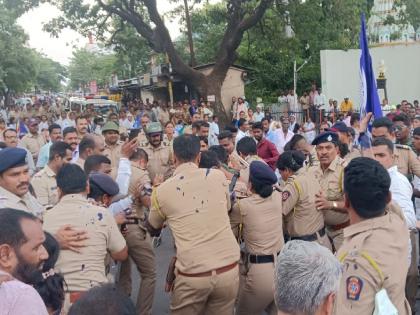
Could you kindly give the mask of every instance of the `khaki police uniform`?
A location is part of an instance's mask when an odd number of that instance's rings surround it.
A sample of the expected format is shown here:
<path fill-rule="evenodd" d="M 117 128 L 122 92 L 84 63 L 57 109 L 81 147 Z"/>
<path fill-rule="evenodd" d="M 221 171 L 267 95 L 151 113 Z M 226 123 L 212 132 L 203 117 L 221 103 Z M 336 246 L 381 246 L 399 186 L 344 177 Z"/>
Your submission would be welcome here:
<path fill-rule="evenodd" d="M 244 265 L 241 269 L 241 283 L 236 311 L 236 315 L 253 314 L 261 314 L 265 311 L 267 314 L 274 315 L 278 313 L 274 301 L 273 284 L 275 265 L 275 259 L 282 248 L 284 244 L 282 224 L 282 207 L 281 194 L 275 190 L 270 197 L 263 198 L 257 194 L 253 194 L 250 197 L 239 200 L 234 206 L 230 215 L 232 227 L 234 231 L 239 228 L 245 247 L 244 255 L 250 255 L 243 261 Z"/>
<path fill-rule="evenodd" d="M 313 146 L 311 151 L 309 155 L 308 155 L 306 160 L 305 161 L 305 165 L 308 167 L 315 166 L 319 166 L 319 161 L 316 150 L 316 146 Z"/>
<path fill-rule="evenodd" d="M 148 155 L 148 165 L 147 169 L 149 173 L 151 180 L 153 180 L 157 174 L 162 174 L 164 177 L 164 179 L 168 179 L 171 175 L 173 171 L 173 155 L 170 147 L 162 142 L 159 147 L 154 147 L 150 144 L 143 148 Z"/>
<path fill-rule="evenodd" d="M 159 112 L 158 119 L 162 125 L 163 127 L 170 119 L 170 115 L 169 111 L 165 110 L 162 110 L 162 108 Z"/>
<path fill-rule="evenodd" d="M 119 163 L 119 160 L 121 156 L 121 148 L 123 144 L 123 142 L 119 141 L 114 145 L 109 145 L 105 143 L 105 149 L 103 153 L 103 155 L 110 159 L 112 168 L 113 167 L 118 167 Z"/>
<path fill-rule="evenodd" d="M 283 212 L 285 216 L 285 220 L 287 236 L 292 240 L 298 239 L 308 241 L 314 241 L 332 250 L 331 244 L 326 234 L 324 224 L 324 216 L 322 211 L 316 209 L 315 202 L 315 196 L 321 189 L 319 182 L 313 176 L 309 176 L 305 170 L 302 168 L 293 175 L 289 177 L 282 192 Z"/>
<path fill-rule="evenodd" d="M 163 137 L 163 142 L 164 144 L 170 146 L 171 148 L 172 153 L 173 151 L 173 146 L 174 136 L 170 141 L 168 138 L 166 134 L 164 134 Z"/>
<path fill-rule="evenodd" d="M 348 164 L 351 160 L 355 158 L 363 156 L 360 150 L 356 148 L 352 148 L 348 154 L 343 158 L 347 163 Z"/>
<path fill-rule="evenodd" d="M 385 215 L 359 222 L 344 229 L 344 243 L 336 255 L 344 266 L 338 294 L 336 298 L 335 315 L 372 315 L 374 310 L 376 293 L 384 287 L 391 301 L 397 309 L 399 315 L 406 315 L 411 314 L 410 308 L 405 296 L 404 289 L 408 266 L 408 231 L 404 221 L 393 212 L 387 212 Z"/>
<path fill-rule="evenodd" d="M 418 160 L 416 155 L 410 147 L 405 145 L 395 144 L 394 151 L 394 165 L 397 165 L 399 172 L 408 177 L 411 177 L 413 174 L 420 177 L 420 160 Z"/>
<path fill-rule="evenodd" d="M 144 206 L 137 200 L 135 200 L 132 207 L 141 221 L 138 225 L 130 224 L 127 225 L 128 231 L 126 238 L 128 249 L 128 254 L 136 266 L 141 278 L 140 287 L 137 299 L 137 313 L 143 315 L 152 314 L 152 310 L 154 295 L 156 278 L 155 259 L 155 254 L 153 250 L 150 236 L 142 223 L 145 219 Z M 142 169 L 137 165 L 138 163 L 131 162 L 131 175 L 129 189 L 129 194 L 134 195 L 141 185 L 151 184 L 147 170 Z M 119 284 L 129 296 L 132 288 L 130 260 L 125 260 L 121 266 Z"/>
<path fill-rule="evenodd" d="M 149 220 L 152 227 L 161 228 L 166 220 L 172 232 L 177 250 L 176 274 L 170 308 L 172 314 L 206 314 L 229 315 L 233 314 L 234 304 L 237 294 L 239 283 L 239 272 L 237 264 L 239 260 L 239 247 L 231 229 L 228 214 L 230 207 L 230 199 L 227 180 L 221 171 L 213 169 L 200 169 L 193 163 L 184 163 L 176 168 L 173 176 L 154 190 L 152 196 L 152 206 L 150 211 Z"/>
<path fill-rule="evenodd" d="M 88 234 L 88 238 L 85 242 L 86 246 L 80 249 L 81 253 L 77 253 L 70 250 L 61 250 L 55 269 L 63 275 L 66 283 L 65 289 L 67 293 L 82 292 L 88 291 L 91 288 L 108 282 L 105 272 L 105 258 L 108 252 L 120 252 L 125 248 L 126 243 L 111 213 L 105 208 L 94 205 L 88 202 L 86 196 L 79 194 L 70 194 L 62 197 L 58 204 L 50 210 L 44 216 L 44 229 L 54 235 L 55 235 L 59 228 L 70 223 L 77 229 L 87 230 Z M 69 307 L 68 299 L 65 308 Z"/>
<path fill-rule="evenodd" d="M 39 152 L 41 148 L 46 142 L 44 137 L 40 134 L 34 135 L 30 133 L 28 133 L 20 140 L 20 145 L 30 151 L 34 159 L 34 162 L 36 162 L 38 155 Z"/>
<path fill-rule="evenodd" d="M 248 155 L 244 160 L 245 163 L 242 162 L 244 166 L 245 167 L 240 170 L 240 175 L 239 179 L 243 182 L 247 184 L 248 184 L 249 180 L 250 170 L 250 164 L 254 161 L 260 161 L 266 164 L 268 164 L 266 162 L 257 155 Z"/>
<path fill-rule="evenodd" d="M 249 165 L 245 160 L 240 157 L 238 153 L 237 153 L 235 149 L 229 156 L 229 160 L 228 165 L 229 167 L 234 169 L 240 170 L 248 167 Z M 238 168 L 239 165 L 239 169 Z"/>
<path fill-rule="evenodd" d="M 331 162 L 328 168 L 323 171 L 321 165 L 309 168 L 308 176 L 313 176 L 319 183 L 322 191 L 329 201 L 343 201 L 344 197 L 343 189 L 344 169 L 346 165 L 346 162 L 338 156 Z M 324 216 L 324 221 L 327 228 L 327 235 L 332 239 L 335 250 L 339 249 L 343 241 L 343 228 L 349 225 L 349 218 L 348 214 L 332 210 L 323 210 Z"/>
<path fill-rule="evenodd" d="M 43 169 L 34 175 L 31 181 L 34 190 L 38 200 L 43 206 L 53 206 L 58 203 L 59 198 L 56 180 L 56 175 L 52 169 L 47 165 Z"/>
<path fill-rule="evenodd" d="M 413 178 L 413 175 L 420 177 L 420 161 L 417 156 L 414 152 L 409 146 L 400 144 L 395 144 L 394 151 L 394 165 L 397 165 L 398 171 L 407 177 L 410 182 Z M 418 278 L 419 274 L 418 273 L 417 258 L 418 252 L 417 250 L 419 246 L 418 241 L 418 230 L 410 230 L 410 237 L 412 248 L 412 262 L 409 269 L 407 278 L 406 283 L 406 294 L 412 306 L 415 305 L 416 293 L 417 295 Z"/>
<path fill-rule="evenodd" d="M 138 138 L 138 146 L 142 148 L 146 147 L 149 143 L 146 135 L 143 129 L 138 133 L 137 140 Z"/>
<path fill-rule="evenodd" d="M 42 219 L 44 212 L 44 208 L 37 199 L 28 192 L 22 197 L 20 197 L 1 187 L 0 188 L 0 208 L 10 208 L 25 211 L 31 213 L 41 219 Z"/>

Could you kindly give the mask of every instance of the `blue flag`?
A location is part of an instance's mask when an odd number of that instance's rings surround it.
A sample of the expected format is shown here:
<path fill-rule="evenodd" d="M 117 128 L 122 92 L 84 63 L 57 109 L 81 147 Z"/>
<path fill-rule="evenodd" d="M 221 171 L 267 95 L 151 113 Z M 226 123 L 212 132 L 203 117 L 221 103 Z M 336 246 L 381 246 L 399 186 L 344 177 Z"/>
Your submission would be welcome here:
<path fill-rule="evenodd" d="M 361 91 L 360 114 L 362 120 L 368 112 L 372 112 L 375 119 L 383 116 L 382 109 L 380 103 L 376 85 L 376 79 L 373 71 L 372 64 L 372 59 L 370 55 L 366 33 L 365 16 L 363 13 L 361 16 L 360 44 L 361 53 L 360 62 Z"/>

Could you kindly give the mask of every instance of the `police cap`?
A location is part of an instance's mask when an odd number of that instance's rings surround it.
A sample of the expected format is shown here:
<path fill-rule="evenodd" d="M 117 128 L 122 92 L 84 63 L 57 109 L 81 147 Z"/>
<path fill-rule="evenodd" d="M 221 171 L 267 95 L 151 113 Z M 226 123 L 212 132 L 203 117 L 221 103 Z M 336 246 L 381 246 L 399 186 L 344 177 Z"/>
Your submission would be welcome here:
<path fill-rule="evenodd" d="M 317 145 L 323 143 L 330 142 L 334 144 L 334 145 L 338 145 L 339 137 L 338 139 L 338 134 L 334 132 L 329 131 L 320 134 L 312 141 L 312 145 Z"/>
<path fill-rule="evenodd" d="M 116 123 L 112 121 L 107 121 L 109 122 L 106 122 L 102 128 L 102 133 L 106 132 L 107 131 L 114 131 L 119 132 L 119 127 Z"/>
<path fill-rule="evenodd" d="M 349 132 L 349 130 L 350 128 L 343 122 L 340 121 L 336 123 L 329 129 L 329 131 L 336 132 L 341 132 L 345 133 Z"/>
<path fill-rule="evenodd" d="M 159 133 L 163 131 L 162 128 L 161 124 L 158 122 L 152 122 L 147 125 L 146 132 L 148 134 Z"/>
<path fill-rule="evenodd" d="M 278 181 L 277 177 L 272 169 L 265 163 L 261 161 L 253 161 L 250 165 L 250 179 L 252 182 L 256 182 L 261 184 L 264 185 L 273 185 L 278 182 Z"/>
<path fill-rule="evenodd" d="M 90 181 L 94 183 L 95 184 L 107 194 L 112 197 L 113 196 L 117 195 L 119 193 L 119 189 L 118 184 L 108 175 L 103 173 L 95 172 L 97 173 L 92 173 L 89 177 Z"/>
<path fill-rule="evenodd" d="M 0 151 L 0 173 L 2 173 L 7 170 L 11 168 L 18 167 L 27 164 L 26 159 L 27 151 L 21 148 L 5 148 Z"/>

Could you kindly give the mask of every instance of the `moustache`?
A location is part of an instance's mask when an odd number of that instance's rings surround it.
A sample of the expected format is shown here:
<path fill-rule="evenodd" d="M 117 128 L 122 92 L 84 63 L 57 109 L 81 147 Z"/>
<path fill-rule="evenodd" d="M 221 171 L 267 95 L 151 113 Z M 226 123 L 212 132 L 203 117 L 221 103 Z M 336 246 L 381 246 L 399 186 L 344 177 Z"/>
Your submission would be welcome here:
<path fill-rule="evenodd" d="M 28 187 L 29 186 L 29 182 L 24 182 L 20 184 L 16 187 L 19 188 Z"/>

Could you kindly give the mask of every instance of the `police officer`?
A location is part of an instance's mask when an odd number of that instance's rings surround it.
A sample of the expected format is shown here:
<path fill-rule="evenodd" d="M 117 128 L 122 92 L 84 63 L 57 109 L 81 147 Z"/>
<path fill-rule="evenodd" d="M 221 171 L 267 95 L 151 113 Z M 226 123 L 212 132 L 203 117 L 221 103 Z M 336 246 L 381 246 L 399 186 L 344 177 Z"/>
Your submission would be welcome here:
<path fill-rule="evenodd" d="M 121 158 L 121 151 L 122 143 L 119 139 L 119 128 L 116 123 L 112 121 L 108 121 L 102 128 L 102 135 L 104 136 L 105 148 L 103 154 L 111 160 L 111 167 L 118 167 L 120 156 Z"/>
<path fill-rule="evenodd" d="M 334 132 L 338 133 L 339 141 L 348 148 L 348 153 L 342 158 L 347 162 L 349 162 L 354 158 L 362 156 L 360 151 L 359 149 L 354 147 L 352 141 L 351 133 L 350 129 L 352 129 L 351 127 L 347 127 L 347 125 L 343 122 L 340 121 L 336 123 L 328 130 Z"/>
<path fill-rule="evenodd" d="M 104 150 L 105 150 L 103 138 L 99 135 L 93 134 L 87 134 L 87 135 L 83 137 L 79 144 L 79 156 L 75 163 L 83 169 L 86 158 L 92 155 L 94 155 L 103 154 Z"/>
<path fill-rule="evenodd" d="M 324 222 L 323 212 L 317 209 L 315 203 L 315 196 L 321 189 L 319 182 L 312 176 L 308 176 L 306 170 L 303 166 L 305 158 L 304 154 L 299 151 L 285 151 L 280 157 L 277 163 L 277 167 L 285 185 L 282 191 L 282 206 L 285 217 L 285 223 L 287 238 L 291 240 L 315 241 L 331 250 L 331 244 L 326 234 Z"/>
<path fill-rule="evenodd" d="M 56 181 L 56 175 L 62 166 L 66 164 L 71 162 L 72 158 L 72 153 L 70 145 L 64 142 L 56 142 L 51 145 L 49 151 L 50 151 L 48 164 L 32 178 L 31 183 L 32 185 L 38 200 L 43 206 L 54 206 L 58 201 L 58 193 Z"/>
<path fill-rule="evenodd" d="M 151 179 L 154 180 L 157 175 L 163 176 L 165 180 L 170 177 L 173 171 L 173 155 L 170 146 L 166 145 L 162 142 L 163 138 L 163 130 L 161 124 L 157 122 L 152 122 L 147 125 L 146 133 L 148 140 L 148 144 L 143 148 L 146 152 L 148 156 L 149 160 L 147 169 L 149 173 Z"/>
<path fill-rule="evenodd" d="M 306 157 L 305 166 L 315 166 L 319 165 L 319 162 L 316 151 L 316 147 L 308 143 L 305 137 L 299 134 L 295 134 L 285 146 L 284 149 L 285 151 L 296 150 L 302 152 Z"/>
<path fill-rule="evenodd" d="M 21 148 L 5 148 L 0 151 L 0 202 L 1 208 L 10 208 L 29 212 L 42 219 L 44 208 L 33 195 L 29 192 L 30 182 L 29 168 L 25 160 L 27 152 Z"/>
<path fill-rule="evenodd" d="M 244 263 L 241 274 L 241 288 L 239 294 L 236 314 L 260 314 L 265 311 L 269 315 L 278 314 L 274 303 L 273 286 L 275 258 L 280 251 L 284 244 L 282 222 L 281 194 L 272 188 L 277 182 L 277 177 L 271 168 L 262 161 L 253 161 L 250 165 L 250 181 L 252 196 L 239 200 L 234 206 L 230 215 L 232 228 L 240 231 L 239 238 L 243 238 L 244 244 Z"/>
<path fill-rule="evenodd" d="M 236 150 L 240 158 L 244 161 L 243 165 L 246 166 L 240 170 L 240 180 L 246 183 L 250 182 L 249 181 L 249 165 L 254 161 L 261 161 L 265 163 L 257 154 L 257 145 L 255 140 L 250 137 L 246 136 L 239 140 L 236 146 Z"/>
<path fill-rule="evenodd" d="M 46 213 L 44 217 L 44 229 L 53 234 L 63 225 L 70 222 L 76 227 L 87 230 L 89 237 L 85 242 L 85 247 L 81 248 L 79 254 L 69 250 L 61 250 L 56 266 L 57 270 L 63 275 L 66 282 L 66 292 L 64 312 L 85 292 L 95 286 L 108 282 L 105 273 L 105 258 L 108 252 L 114 260 L 122 261 L 128 258 L 126 243 L 113 217 L 107 208 L 94 205 L 87 200 L 88 188 L 87 177 L 81 168 L 74 164 L 67 164 L 61 168 L 57 175 L 57 184 L 61 198 L 58 204 Z M 89 196 L 107 207 L 110 204 L 112 197 L 118 193 L 118 185 L 107 175 L 98 173 L 91 177 Z"/>
<path fill-rule="evenodd" d="M 153 236 L 157 236 L 166 220 L 172 232 L 177 250 L 176 273 L 176 278 L 174 283 L 170 309 L 172 314 L 207 314 L 232 315 L 239 285 L 238 261 L 239 257 L 239 248 L 231 229 L 228 214 L 230 207 L 230 198 L 227 181 L 223 173 L 214 169 L 199 169 L 197 165 L 199 160 L 200 145 L 198 137 L 190 135 L 182 135 L 175 139 L 173 145 L 176 169 L 172 178 L 164 182 L 153 191 L 151 199 L 151 209 L 146 225 Z"/>
<path fill-rule="evenodd" d="M 240 170 L 246 168 L 248 165 L 248 163 L 242 159 L 236 151 L 235 149 L 234 136 L 231 131 L 223 131 L 219 134 L 218 138 L 219 144 L 225 149 L 228 154 L 229 157 L 229 161 L 228 166 L 239 171 Z"/>
<path fill-rule="evenodd" d="M 35 163 L 36 165 L 37 158 L 41 148 L 46 142 L 44 137 L 38 132 L 38 121 L 33 118 L 29 120 L 28 126 L 29 132 L 21 139 L 20 143 L 23 148 L 25 148 L 30 151 L 33 157 Z"/>
<path fill-rule="evenodd" d="M 408 266 L 408 246 L 409 234 L 404 220 L 395 213 L 386 211 L 386 206 L 391 200 L 391 195 L 389 190 L 391 181 L 388 173 L 377 161 L 363 157 L 352 160 L 346 168 L 344 177 L 345 204 L 350 216 L 350 226 L 344 229 L 344 242 L 337 255 L 343 266 L 343 272 L 337 297 L 335 314 L 340 315 L 354 314 L 371 315 L 374 311 L 376 302 L 375 297 L 380 290 L 385 289 L 390 301 L 395 307 L 398 314 L 403 315 L 411 314 L 410 308 L 405 296 L 404 289 Z M 378 300 L 379 304 L 384 302 L 384 297 Z M 390 310 L 388 305 L 385 310 Z"/>
<path fill-rule="evenodd" d="M 420 177 L 420 161 L 418 160 L 416 155 L 409 146 L 400 144 L 395 144 L 394 157 L 394 162 L 397 166 L 399 172 L 411 179 L 413 175 Z M 395 142 L 395 134 L 392 121 L 385 117 L 383 117 L 374 120 L 372 124 L 372 138 L 384 137 L 394 142 Z"/>
<path fill-rule="evenodd" d="M 148 156 L 145 151 L 141 149 L 137 149 L 130 158 L 131 166 L 131 173 L 129 189 L 129 194 L 133 196 L 138 195 L 137 190 L 141 189 L 140 197 L 133 202 L 132 208 L 135 212 L 140 220 L 138 224 L 131 224 L 127 225 L 127 232 L 126 239 L 129 255 L 140 274 L 141 280 L 137 300 L 137 313 L 143 315 L 152 314 L 152 310 L 154 295 L 156 278 L 155 261 L 155 255 L 151 243 L 151 239 L 144 225 L 145 215 L 144 208 L 150 206 L 151 182 L 147 169 Z M 129 296 L 131 293 L 131 275 L 130 260 L 126 260 L 121 266 L 119 284 Z"/>
<path fill-rule="evenodd" d="M 343 197 L 343 188 L 342 184 L 344 171 L 346 164 L 344 160 L 339 157 L 338 152 L 338 134 L 331 132 L 324 132 L 316 137 L 312 143 L 316 147 L 318 158 L 321 163 L 317 166 L 312 166 L 308 168 L 308 176 L 314 176 L 315 180 L 319 182 L 321 189 L 315 196 L 315 204 L 318 210 L 324 211 L 324 220 L 327 227 L 327 235 L 332 239 L 335 250 L 338 250 L 342 243 L 343 237 L 343 228 L 349 225 L 349 218 L 344 208 Z"/>
<path fill-rule="evenodd" d="M 143 147 L 142 148 L 148 145 L 148 140 L 146 135 L 146 131 L 147 127 L 150 122 L 150 118 L 148 114 L 146 113 L 142 115 L 141 119 L 140 117 L 141 129 L 138 134 L 137 138 L 139 147 Z"/>

